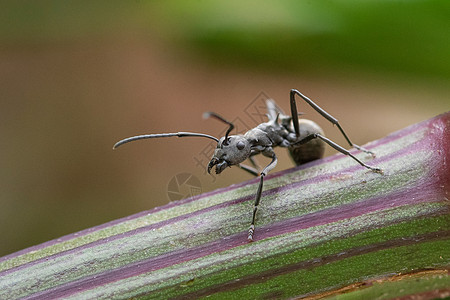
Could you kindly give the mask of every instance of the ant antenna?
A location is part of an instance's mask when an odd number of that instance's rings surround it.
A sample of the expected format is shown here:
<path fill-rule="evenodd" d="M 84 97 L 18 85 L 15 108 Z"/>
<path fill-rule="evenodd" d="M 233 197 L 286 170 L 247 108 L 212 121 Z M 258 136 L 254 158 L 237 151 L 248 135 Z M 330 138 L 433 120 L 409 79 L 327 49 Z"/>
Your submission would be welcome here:
<path fill-rule="evenodd" d="M 216 138 L 212 136 L 206 134 L 200 133 L 182 132 L 178 132 L 176 133 L 172 133 L 152 134 L 140 135 L 127 138 L 120 141 L 116 143 L 113 147 L 113 149 L 114 149 L 126 143 L 138 140 L 145 139 L 154 138 L 167 137 L 171 137 L 175 136 L 180 137 L 203 137 L 215 140 L 216 142 L 220 141 Z"/>
<path fill-rule="evenodd" d="M 225 119 L 219 115 L 213 112 L 206 112 L 203 114 L 203 118 L 207 119 L 205 118 L 213 117 L 229 125 L 229 127 L 227 131 L 226 130 L 225 138 L 223 142 L 223 145 L 228 145 L 228 136 L 230 132 L 234 129 L 234 127 L 233 123 L 230 122 Z"/>

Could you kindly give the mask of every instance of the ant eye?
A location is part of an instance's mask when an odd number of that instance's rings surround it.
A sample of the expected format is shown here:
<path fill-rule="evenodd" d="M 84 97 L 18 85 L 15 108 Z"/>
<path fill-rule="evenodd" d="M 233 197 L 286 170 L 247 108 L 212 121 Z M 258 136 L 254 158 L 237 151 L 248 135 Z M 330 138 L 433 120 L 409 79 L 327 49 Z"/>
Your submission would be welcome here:
<path fill-rule="evenodd" d="M 240 150 L 244 149 L 245 147 L 245 145 L 243 141 L 239 141 L 236 145 L 237 149 Z"/>

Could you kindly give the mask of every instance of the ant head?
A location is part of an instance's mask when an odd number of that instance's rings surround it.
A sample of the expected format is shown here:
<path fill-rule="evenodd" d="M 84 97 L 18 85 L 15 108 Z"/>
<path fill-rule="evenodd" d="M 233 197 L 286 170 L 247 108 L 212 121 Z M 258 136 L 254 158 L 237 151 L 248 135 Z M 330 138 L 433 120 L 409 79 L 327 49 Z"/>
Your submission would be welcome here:
<path fill-rule="evenodd" d="M 233 135 L 231 136 L 226 136 L 221 138 L 218 143 L 213 156 L 210 161 L 208 165 L 208 174 L 214 166 L 216 166 L 215 173 L 219 174 L 227 167 L 241 163 L 249 157 L 251 152 L 250 142 L 241 135 Z"/>

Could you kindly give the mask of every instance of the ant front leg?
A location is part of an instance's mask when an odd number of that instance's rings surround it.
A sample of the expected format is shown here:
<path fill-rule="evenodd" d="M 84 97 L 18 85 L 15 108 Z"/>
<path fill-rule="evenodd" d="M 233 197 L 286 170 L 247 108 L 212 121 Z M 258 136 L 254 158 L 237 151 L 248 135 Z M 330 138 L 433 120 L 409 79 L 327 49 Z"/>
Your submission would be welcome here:
<path fill-rule="evenodd" d="M 350 146 L 355 148 L 366 153 L 371 154 L 374 158 L 375 154 L 373 152 L 362 147 L 352 143 L 343 129 L 340 125 L 337 119 L 332 116 L 316 104 L 310 99 L 295 89 L 290 90 L 290 102 L 292 118 L 295 131 L 298 138 L 299 134 L 299 126 L 297 109 L 295 99 L 295 95 L 299 96 L 306 102 L 316 111 L 322 116 L 329 121 L 334 125 L 336 125 Z"/>
<path fill-rule="evenodd" d="M 263 184 L 264 176 L 269 172 L 276 166 L 277 162 L 277 158 L 271 147 L 269 147 L 264 150 L 263 155 L 267 156 L 272 158 L 272 160 L 263 170 L 260 175 L 260 182 L 257 191 L 254 206 L 251 225 L 250 226 L 248 233 L 248 241 L 252 242 L 253 241 L 253 237 L 255 230 L 255 222 L 256 214 L 261 197 L 263 186 Z"/>
<path fill-rule="evenodd" d="M 249 166 L 245 164 L 240 163 L 238 166 L 243 170 L 249 173 L 254 176 L 258 176 L 259 174 L 258 170 L 255 168 Z"/>

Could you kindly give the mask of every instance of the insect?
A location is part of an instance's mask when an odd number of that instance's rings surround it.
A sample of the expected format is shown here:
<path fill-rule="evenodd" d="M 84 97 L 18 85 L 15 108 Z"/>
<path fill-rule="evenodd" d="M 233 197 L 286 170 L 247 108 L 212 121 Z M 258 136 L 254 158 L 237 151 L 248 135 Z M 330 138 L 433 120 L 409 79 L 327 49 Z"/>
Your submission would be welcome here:
<path fill-rule="evenodd" d="M 210 112 L 204 113 L 204 118 L 212 117 L 228 125 L 225 136 L 219 139 L 208 134 L 187 132 L 152 134 L 139 135 L 124 139 L 116 143 L 113 148 L 114 149 L 126 143 L 143 139 L 169 137 L 203 137 L 217 141 L 217 146 L 211 159 L 207 166 L 208 174 L 215 167 L 215 174 L 219 174 L 227 168 L 235 165 L 255 176 L 259 176 L 260 179 L 256 194 L 250 227 L 248 231 L 248 240 L 252 242 L 255 231 L 255 221 L 263 187 L 264 177 L 277 165 L 277 157 L 273 149 L 277 147 L 283 147 L 288 149 L 294 161 L 298 165 L 321 158 L 324 154 L 325 144 L 350 157 L 362 166 L 375 172 L 382 173 L 382 169 L 365 164 L 347 150 L 324 136 L 323 130 L 314 122 L 306 119 L 299 119 L 296 102 L 297 95 L 322 116 L 338 128 L 350 146 L 369 154 L 375 156 L 373 152 L 352 143 L 336 119 L 296 89 L 291 89 L 290 94 L 290 101 L 291 115 L 286 115 L 276 104 L 273 100 L 266 100 L 268 112 L 268 122 L 262 123 L 243 134 L 230 135 L 234 125 L 216 113 Z M 271 162 L 260 172 L 253 157 L 258 154 L 271 158 Z M 242 164 L 248 158 L 252 166 Z"/>

